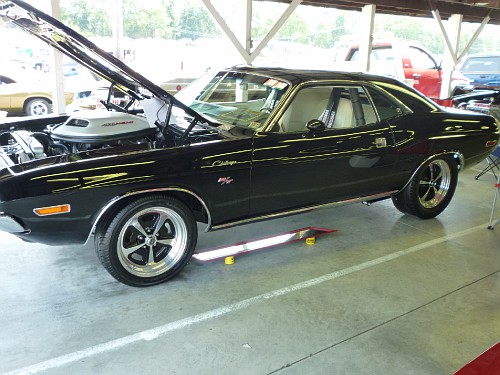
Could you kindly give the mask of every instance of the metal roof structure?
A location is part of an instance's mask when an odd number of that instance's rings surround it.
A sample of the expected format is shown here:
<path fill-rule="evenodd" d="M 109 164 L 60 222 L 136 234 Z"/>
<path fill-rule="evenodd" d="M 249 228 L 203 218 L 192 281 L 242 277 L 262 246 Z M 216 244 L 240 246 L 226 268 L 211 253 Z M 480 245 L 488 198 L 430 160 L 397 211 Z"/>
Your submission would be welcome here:
<path fill-rule="evenodd" d="M 489 24 L 500 25 L 500 0 L 413 0 L 374 0 L 370 1 L 356 0 L 303 0 L 300 4 L 322 7 L 339 9 L 343 10 L 360 11 L 365 5 L 376 5 L 376 13 L 404 16 L 432 17 L 432 10 L 438 10 L 442 18 L 448 18 L 454 14 L 459 14 L 463 16 L 463 21 L 468 22 L 481 23 L 488 15 L 490 19 Z M 289 4 L 293 1 L 287 0 L 265 0 L 269 1 L 285 3 Z"/>
<path fill-rule="evenodd" d="M 500 25 L 500 0 L 381 0 L 253 0 L 246 0 L 246 32 L 245 41 L 241 43 L 216 8 L 211 0 L 201 0 L 238 51 L 247 64 L 251 64 L 299 5 L 305 5 L 359 12 L 360 16 L 359 28 L 360 46 L 360 52 L 359 67 L 361 71 L 369 71 L 370 63 L 371 41 L 373 33 L 375 13 L 402 16 L 423 17 L 435 19 L 439 27 L 439 31 L 445 43 L 445 49 L 444 70 L 441 97 L 446 98 L 450 95 L 451 80 L 452 72 L 460 59 L 464 57 L 487 24 Z M 252 1 L 264 1 L 288 4 L 287 8 L 267 34 L 254 49 L 253 47 L 252 32 Z M 459 44 L 461 36 L 461 26 L 463 22 L 478 23 L 478 28 L 463 50 L 459 52 Z M 443 21 L 445 18 L 449 21 L 446 27 Z"/>
<path fill-rule="evenodd" d="M 446 42 L 446 49 L 453 68 L 461 57 L 466 54 L 486 24 L 500 25 L 500 0 L 374 0 L 370 1 L 362 0 L 246 0 L 246 15 L 244 20 L 246 32 L 244 40 L 239 40 L 214 5 L 211 0 L 201 0 L 246 63 L 250 65 L 299 5 L 305 5 L 360 12 L 361 20 L 359 34 L 363 36 L 362 60 L 365 67 L 369 66 L 369 59 L 371 47 L 371 36 L 373 32 L 374 13 L 416 17 L 435 18 L 439 26 L 441 34 Z M 288 7 L 260 43 L 254 49 L 252 37 L 252 1 L 264 1 L 288 4 Z M 479 24 L 478 28 L 466 47 L 460 54 L 458 50 L 458 42 L 460 38 L 460 26 L 462 22 L 470 22 Z M 57 87 L 54 93 L 54 109 L 65 107 L 62 85 L 62 62 L 55 58 L 55 67 L 54 72 L 58 71 L 55 82 Z M 59 0 L 50 0 L 52 13 L 56 18 L 60 17 Z M 450 19 L 451 28 L 456 30 L 456 35 L 451 38 L 441 19 Z M 451 79 L 451 69 L 443 85 L 449 90 Z M 118 5 L 122 0 L 116 0 Z M 443 98 L 447 95 L 443 92 Z M 117 8 L 121 10 L 121 5 Z"/>

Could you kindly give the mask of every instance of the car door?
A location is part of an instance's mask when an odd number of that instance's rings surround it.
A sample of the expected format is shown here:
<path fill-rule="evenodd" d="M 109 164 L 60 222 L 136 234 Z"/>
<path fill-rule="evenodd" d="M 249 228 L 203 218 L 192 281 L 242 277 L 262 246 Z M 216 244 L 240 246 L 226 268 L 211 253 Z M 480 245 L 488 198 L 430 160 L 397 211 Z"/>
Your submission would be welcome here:
<path fill-rule="evenodd" d="M 425 95 L 430 98 L 439 98 L 442 81 L 442 72 L 433 58 L 425 51 L 417 47 L 411 46 L 408 49 L 408 59 L 404 59 L 403 66 L 405 73 L 405 79 L 413 81 L 413 87 Z"/>
<path fill-rule="evenodd" d="M 290 102 L 274 122 L 272 131 L 258 133 L 255 137 L 251 185 L 252 191 L 250 210 L 252 215 L 256 215 L 366 196 L 382 193 L 391 190 L 397 154 L 390 126 L 385 120 L 381 120 L 374 109 L 372 100 L 365 89 L 359 85 L 332 85 L 303 86 L 292 98 Z M 320 128 L 311 125 L 309 130 L 305 123 L 314 119 Z"/>
<path fill-rule="evenodd" d="M 0 75 L 0 110 L 9 110 L 11 107 L 11 91 L 12 91 L 9 86 L 14 81 L 9 78 L 5 76 Z"/>

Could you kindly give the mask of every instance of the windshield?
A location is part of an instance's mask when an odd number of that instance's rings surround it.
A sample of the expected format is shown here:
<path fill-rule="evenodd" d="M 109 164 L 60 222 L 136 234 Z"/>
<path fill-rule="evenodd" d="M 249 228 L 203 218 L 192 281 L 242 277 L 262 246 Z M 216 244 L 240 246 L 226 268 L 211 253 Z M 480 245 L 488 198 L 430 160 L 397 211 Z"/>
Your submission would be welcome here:
<path fill-rule="evenodd" d="M 224 71 L 218 73 L 200 90 L 195 98 L 185 103 L 192 109 L 218 123 L 227 124 L 256 129 L 262 126 L 285 93 L 289 86 L 287 82 L 281 81 L 270 77 L 239 72 Z"/>

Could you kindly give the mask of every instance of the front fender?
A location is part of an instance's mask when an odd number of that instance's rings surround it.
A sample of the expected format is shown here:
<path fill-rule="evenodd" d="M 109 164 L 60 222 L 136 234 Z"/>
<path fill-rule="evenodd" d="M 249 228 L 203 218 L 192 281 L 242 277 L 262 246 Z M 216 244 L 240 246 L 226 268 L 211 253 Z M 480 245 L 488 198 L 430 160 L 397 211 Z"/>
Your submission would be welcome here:
<path fill-rule="evenodd" d="M 107 214 L 108 214 L 122 205 L 121 204 L 131 198 L 137 198 L 140 196 L 158 193 L 177 193 L 186 194 L 200 203 L 207 217 L 207 225 L 204 232 L 208 232 L 212 226 L 212 214 L 207 204 L 199 195 L 188 189 L 180 187 L 166 187 L 164 188 L 157 188 L 147 189 L 130 192 L 117 196 L 112 199 L 98 212 L 93 221 L 92 227 L 85 242 L 86 244 L 95 233 L 96 229 L 100 223 L 102 223 Z"/>

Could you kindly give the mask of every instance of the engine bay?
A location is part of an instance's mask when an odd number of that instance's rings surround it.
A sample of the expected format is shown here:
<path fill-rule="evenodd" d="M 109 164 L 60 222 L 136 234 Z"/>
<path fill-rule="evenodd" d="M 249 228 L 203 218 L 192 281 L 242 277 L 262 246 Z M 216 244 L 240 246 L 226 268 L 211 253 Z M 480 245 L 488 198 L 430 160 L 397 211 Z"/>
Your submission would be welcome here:
<path fill-rule="evenodd" d="M 40 120 L 36 119 L 26 120 L 18 124 L 14 122 L 7 128 L 5 123 L 0 133 L 0 167 L 10 166 L 48 157 L 89 151 L 97 149 L 144 144 L 149 144 L 150 148 L 172 147 L 181 144 L 194 143 L 213 138 L 218 132 L 201 128 L 190 129 L 189 135 L 185 136 L 185 129 L 172 123 L 166 126 L 164 122 L 155 121 L 152 125 L 145 115 L 103 110 L 76 111 L 72 116 L 58 117 L 59 122 L 49 123 L 40 129 Z"/>
<path fill-rule="evenodd" d="M 62 123 L 50 125 L 40 131 L 33 131 L 18 129 L 15 125 L 7 130 L 0 131 L 0 152 L 2 159 L 10 165 L 20 164 L 36 159 L 64 154 L 75 153 L 100 148 L 104 148 L 132 144 L 137 144 L 157 141 L 160 136 L 158 128 L 151 128 L 144 117 L 125 113 L 106 111 L 82 111 L 70 116 Z"/>

